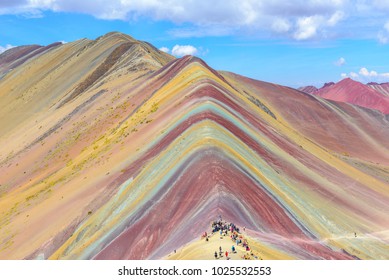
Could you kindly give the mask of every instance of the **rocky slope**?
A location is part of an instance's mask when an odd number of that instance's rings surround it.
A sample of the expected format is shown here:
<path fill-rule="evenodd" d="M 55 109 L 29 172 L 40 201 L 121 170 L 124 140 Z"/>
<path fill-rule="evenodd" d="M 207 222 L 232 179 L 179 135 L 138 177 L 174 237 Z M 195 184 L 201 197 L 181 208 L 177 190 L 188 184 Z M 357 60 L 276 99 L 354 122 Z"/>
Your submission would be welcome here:
<path fill-rule="evenodd" d="M 0 83 L 0 259 L 42 258 L 61 259 L 162 259 L 181 246 L 191 246 L 218 216 L 246 228 L 249 237 L 267 253 L 261 257 L 309 259 L 388 259 L 389 193 L 389 153 L 387 144 L 389 125 L 387 117 L 379 112 L 321 98 L 282 86 L 254 80 L 232 73 L 215 71 L 200 59 L 191 56 L 175 59 L 147 44 L 120 33 L 110 33 L 92 41 L 86 39 L 53 47 L 25 61 L 4 75 Z M 190 258 L 202 258 L 202 254 L 192 254 Z"/>

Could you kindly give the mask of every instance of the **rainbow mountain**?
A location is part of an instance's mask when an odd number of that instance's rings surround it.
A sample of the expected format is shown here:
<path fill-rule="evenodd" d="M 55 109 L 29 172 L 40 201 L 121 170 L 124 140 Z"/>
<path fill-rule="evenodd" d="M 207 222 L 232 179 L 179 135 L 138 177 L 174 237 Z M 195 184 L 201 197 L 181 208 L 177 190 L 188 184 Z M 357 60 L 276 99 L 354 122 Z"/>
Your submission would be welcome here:
<path fill-rule="evenodd" d="M 188 56 L 176 59 L 147 43 L 113 31 L 95 40 L 84 39 L 64 44 L 56 43 L 49 46 L 27 46 L 11 49 L 0 55 L 0 259 L 155 259 L 168 258 L 178 250 L 192 248 L 185 258 L 201 260 L 204 256 L 196 248 L 202 233 L 209 230 L 211 222 L 220 216 L 246 229 L 245 233 L 264 259 L 389 259 L 389 118 L 381 112 L 347 103 L 328 100 L 287 87 L 251 79 L 233 73 L 214 70 L 198 57 Z"/>

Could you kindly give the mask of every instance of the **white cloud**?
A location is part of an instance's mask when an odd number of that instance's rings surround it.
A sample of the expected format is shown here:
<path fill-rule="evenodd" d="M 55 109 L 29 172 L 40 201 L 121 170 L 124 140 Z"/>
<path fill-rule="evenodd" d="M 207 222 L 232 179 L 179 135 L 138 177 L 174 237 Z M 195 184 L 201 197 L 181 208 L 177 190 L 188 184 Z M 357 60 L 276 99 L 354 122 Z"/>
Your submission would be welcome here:
<path fill-rule="evenodd" d="M 297 40 L 305 40 L 310 38 L 316 35 L 318 24 L 319 26 L 319 21 L 322 20 L 318 17 L 315 17 L 311 16 L 309 17 L 299 18 L 297 21 L 297 30 L 294 35 L 293 37 Z"/>
<path fill-rule="evenodd" d="M 159 47 L 159 50 L 164 52 L 169 53 L 170 49 L 169 51 L 169 48 L 165 47 L 161 47 L 160 49 Z"/>
<path fill-rule="evenodd" d="M 375 82 L 385 82 L 389 81 L 389 72 L 385 72 L 381 73 L 378 72 L 373 70 L 369 71 L 366 67 L 362 67 L 358 72 L 359 73 L 351 72 L 349 74 L 343 73 L 341 75 L 342 78 L 350 77 L 354 79 L 365 83 L 374 81 Z"/>
<path fill-rule="evenodd" d="M 330 15 L 317 15 L 305 17 L 301 17 L 297 19 L 296 24 L 296 30 L 294 34 L 293 33 L 293 38 L 297 40 L 305 40 L 313 38 L 320 36 L 318 35 L 324 36 L 326 30 L 335 26 L 342 20 L 344 19 L 344 12 L 340 11 L 336 11 Z"/>
<path fill-rule="evenodd" d="M 300 40 L 304 40 L 324 36 L 328 30 L 336 31 L 335 27 L 342 21 L 352 5 L 353 0 L 296 0 L 292 1 L 276 0 L 215 0 L 211 2 L 207 0 L 190 1 L 174 0 L 167 0 L 163 1 L 151 0 L 136 1 L 132 0 L 82 0 L 5 0 L 0 2 L 0 14 L 15 14 L 20 13 L 25 14 L 30 13 L 31 16 L 42 16 L 44 11 L 65 12 L 74 12 L 88 14 L 101 19 L 136 20 L 140 18 L 147 18 L 157 21 L 162 20 L 180 24 L 185 23 L 185 27 L 173 29 L 170 33 L 179 37 L 198 36 L 223 36 L 233 34 L 241 34 L 245 32 L 249 34 L 257 34 L 261 32 L 278 33 Z"/>
<path fill-rule="evenodd" d="M 287 32 L 291 29 L 291 25 L 289 21 L 287 19 L 281 18 L 276 18 L 273 22 L 271 26 L 272 30 L 278 33 L 283 33 Z"/>
<path fill-rule="evenodd" d="M 175 45 L 172 49 L 172 55 L 180 57 L 182 56 L 189 55 L 196 55 L 198 52 L 197 48 L 193 46 L 189 45 Z"/>
<path fill-rule="evenodd" d="M 4 46 L 0 46 L 0 54 L 10 49 L 16 47 L 9 44 L 6 45 L 3 47 Z"/>
<path fill-rule="evenodd" d="M 181 57 L 187 55 L 191 55 L 204 56 L 208 54 L 209 50 L 202 47 L 195 47 L 191 45 L 175 45 L 171 50 L 167 47 L 162 47 L 158 49 L 160 50 L 173 55 L 177 57 Z"/>
<path fill-rule="evenodd" d="M 360 69 L 359 74 L 366 77 L 374 77 L 378 76 L 378 73 L 375 71 L 370 71 L 370 73 L 367 69 L 367 68 L 364 67 Z"/>
<path fill-rule="evenodd" d="M 339 21 L 343 20 L 345 15 L 344 16 L 344 12 L 340 11 L 336 11 L 327 21 L 327 24 L 330 26 L 335 26 Z"/>
<path fill-rule="evenodd" d="M 335 65 L 341 67 L 339 66 L 343 66 L 346 62 L 346 60 L 342 57 L 341 57 L 336 61 L 334 63 Z"/>

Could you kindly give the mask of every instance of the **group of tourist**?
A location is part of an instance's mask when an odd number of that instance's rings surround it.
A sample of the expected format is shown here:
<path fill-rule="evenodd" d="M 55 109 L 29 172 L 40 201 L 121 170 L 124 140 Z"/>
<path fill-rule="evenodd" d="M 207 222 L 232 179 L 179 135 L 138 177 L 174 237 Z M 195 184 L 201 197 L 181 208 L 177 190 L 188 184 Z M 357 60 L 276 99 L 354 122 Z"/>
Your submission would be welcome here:
<path fill-rule="evenodd" d="M 218 233 L 219 233 L 221 239 L 226 236 L 230 236 L 231 240 L 235 243 L 231 247 L 231 253 L 233 254 L 237 253 L 236 246 L 241 246 L 248 252 L 241 258 L 249 259 L 251 254 L 253 257 L 253 253 L 250 254 L 250 248 L 247 240 L 243 236 L 240 231 L 240 230 L 236 225 L 232 223 L 228 223 L 220 218 L 216 221 L 213 221 L 211 225 L 212 229 L 212 235 Z M 227 249 L 224 253 L 220 245 L 219 249 L 214 252 L 215 259 L 223 258 L 225 256 L 229 260 L 229 252 Z M 204 232 L 202 236 L 207 242 L 210 236 L 208 236 L 207 232 Z M 245 227 L 244 230 L 245 232 Z"/>

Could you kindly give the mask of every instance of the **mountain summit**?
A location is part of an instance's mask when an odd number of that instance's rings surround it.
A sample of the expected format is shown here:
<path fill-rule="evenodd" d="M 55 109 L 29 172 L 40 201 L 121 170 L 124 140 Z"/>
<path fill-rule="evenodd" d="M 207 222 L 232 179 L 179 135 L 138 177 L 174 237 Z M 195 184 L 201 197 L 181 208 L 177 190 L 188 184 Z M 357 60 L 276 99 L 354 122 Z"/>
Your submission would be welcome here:
<path fill-rule="evenodd" d="M 378 84 L 371 84 L 365 85 L 359 82 L 353 80 L 349 78 L 346 78 L 337 83 L 329 83 L 325 84 L 322 88 L 316 90 L 312 90 L 308 87 L 299 88 L 301 91 L 319 96 L 329 100 L 332 100 L 357 105 L 362 107 L 374 109 L 380 111 L 385 114 L 389 114 L 389 99 L 387 92 L 389 87 L 385 84 L 380 85 Z"/>
<path fill-rule="evenodd" d="M 0 82 L 0 259 L 213 259 L 217 247 L 237 241 L 236 258 L 255 256 L 264 259 L 388 259 L 389 165 L 389 123 L 383 114 L 341 102 L 331 101 L 283 86 L 251 79 L 233 73 L 213 70 L 205 61 L 191 55 L 177 59 L 146 43 L 115 31 L 92 41 L 85 39 L 49 47 L 23 47 L 0 55 L 0 67 L 7 68 Z M 359 90 L 361 86 L 348 80 L 325 89 L 352 87 Z"/>

